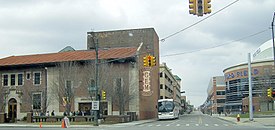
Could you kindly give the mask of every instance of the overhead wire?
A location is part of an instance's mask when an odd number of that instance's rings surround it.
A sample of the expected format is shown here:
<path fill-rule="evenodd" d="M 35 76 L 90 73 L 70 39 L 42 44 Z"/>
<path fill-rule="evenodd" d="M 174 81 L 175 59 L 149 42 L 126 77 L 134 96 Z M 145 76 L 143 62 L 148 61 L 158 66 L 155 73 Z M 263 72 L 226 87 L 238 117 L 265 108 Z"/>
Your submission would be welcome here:
<path fill-rule="evenodd" d="M 197 52 L 205 50 L 207 50 L 223 46 L 231 44 L 236 42 L 241 41 L 248 38 L 253 37 L 260 34 L 265 32 L 269 30 L 269 27 L 268 29 L 262 30 L 258 32 L 242 37 L 238 39 L 226 42 L 225 43 L 210 47 L 200 49 L 196 50 L 194 50 L 186 52 L 179 53 L 169 54 L 161 56 L 161 57 L 165 57 L 174 56 L 186 54 L 191 53 Z"/>
<path fill-rule="evenodd" d="M 240 0 L 235 0 L 235 1 L 231 3 L 217 11 L 210 15 L 192 24 L 180 30 L 165 37 L 160 40 L 161 42 L 165 42 L 165 40 L 178 34 L 196 25 L 211 17 L 227 8 L 239 1 Z"/>

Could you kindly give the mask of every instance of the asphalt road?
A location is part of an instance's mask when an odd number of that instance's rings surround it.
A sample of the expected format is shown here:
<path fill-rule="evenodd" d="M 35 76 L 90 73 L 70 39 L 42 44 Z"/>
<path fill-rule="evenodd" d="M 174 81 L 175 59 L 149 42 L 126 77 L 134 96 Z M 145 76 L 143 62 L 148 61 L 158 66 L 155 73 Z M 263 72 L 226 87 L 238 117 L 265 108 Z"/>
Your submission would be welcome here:
<path fill-rule="evenodd" d="M 234 123 L 222 120 L 215 117 L 212 117 L 208 115 L 204 115 L 199 112 L 194 112 L 194 113 L 186 115 L 181 116 L 179 119 L 173 120 L 167 120 L 155 121 L 148 123 L 133 125 L 126 123 L 127 124 L 111 125 L 103 126 L 88 128 L 66 128 L 69 130 L 92 130 L 90 129 L 97 130 L 274 130 L 274 127 L 272 128 L 267 127 L 263 126 L 248 126 Z M 64 129 L 62 128 L 0 128 L 0 130 L 42 130 L 40 129 L 49 130 L 55 130 Z"/>

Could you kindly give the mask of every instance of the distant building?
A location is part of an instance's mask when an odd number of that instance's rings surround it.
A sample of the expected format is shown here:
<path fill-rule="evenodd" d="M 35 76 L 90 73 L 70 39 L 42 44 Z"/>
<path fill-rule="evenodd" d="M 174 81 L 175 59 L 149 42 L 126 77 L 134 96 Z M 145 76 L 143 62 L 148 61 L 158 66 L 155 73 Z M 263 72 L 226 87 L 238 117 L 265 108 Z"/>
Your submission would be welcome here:
<path fill-rule="evenodd" d="M 159 99 L 173 99 L 178 102 L 180 103 L 181 101 L 181 83 L 181 79 L 177 76 L 172 74 L 171 70 L 167 67 L 166 63 L 162 63 L 160 66 L 159 70 L 160 84 L 160 95 Z"/>
<path fill-rule="evenodd" d="M 219 114 L 224 112 L 225 97 L 225 88 L 226 86 L 224 81 L 224 76 L 215 76 L 217 77 L 213 77 L 210 79 L 207 91 L 208 95 L 207 100 L 207 113 L 215 114 Z"/>

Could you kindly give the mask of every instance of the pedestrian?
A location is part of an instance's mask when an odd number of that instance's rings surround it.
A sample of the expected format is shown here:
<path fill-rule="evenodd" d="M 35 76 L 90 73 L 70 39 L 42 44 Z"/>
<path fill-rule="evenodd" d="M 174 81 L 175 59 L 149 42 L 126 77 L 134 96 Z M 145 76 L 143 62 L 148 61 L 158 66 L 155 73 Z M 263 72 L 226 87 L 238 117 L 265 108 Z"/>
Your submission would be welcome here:
<path fill-rule="evenodd" d="M 240 114 L 237 114 L 237 122 L 241 121 L 240 120 Z"/>
<path fill-rule="evenodd" d="M 46 114 L 46 116 L 49 116 L 49 111 L 47 111 Z"/>
<path fill-rule="evenodd" d="M 54 109 L 51 113 L 51 116 L 55 116 L 55 114 Z"/>
<path fill-rule="evenodd" d="M 63 120 L 64 120 L 65 126 L 65 128 L 68 128 L 70 125 L 69 119 L 66 115 Z"/>

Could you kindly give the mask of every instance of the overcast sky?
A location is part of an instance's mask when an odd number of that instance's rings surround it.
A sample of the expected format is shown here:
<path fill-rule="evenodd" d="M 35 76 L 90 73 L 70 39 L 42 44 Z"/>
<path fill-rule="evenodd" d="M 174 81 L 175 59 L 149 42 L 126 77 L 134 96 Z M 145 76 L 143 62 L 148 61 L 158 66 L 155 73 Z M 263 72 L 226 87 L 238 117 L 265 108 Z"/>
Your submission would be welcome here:
<path fill-rule="evenodd" d="M 1 44 L 0 59 L 12 55 L 22 55 L 57 52 L 63 48 L 69 45 L 76 49 L 86 49 L 86 32 L 93 30 L 96 31 L 102 31 L 124 29 L 130 29 L 154 27 L 160 39 L 164 38 L 193 24 L 203 19 L 210 14 L 200 17 L 189 14 L 189 0 L 42 0 L 0 0 L 0 46 Z M 212 16 L 200 23 L 165 40 L 165 42 L 160 42 L 160 63 L 165 62 L 172 69 L 172 73 L 178 75 L 182 80 L 182 90 L 186 91 L 185 96 L 196 106 L 201 105 L 205 100 L 207 96 L 207 88 L 211 77 L 223 75 L 223 70 L 228 67 L 247 61 L 247 54 L 254 51 L 263 43 L 271 39 L 271 25 L 273 14 L 275 10 L 275 0 L 240 0 L 231 6 Z M 212 14 L 223 8 L 236 0 L 212 0 Z M 249 36 L 259 32 L 263 32 L 257 35 Z M 214 48 L 223 44 L 227 45 Z M 179 55 L 171 55 L 172 54 L 181 54 Z M 244 40 L 238 41 L 240 39 Z"/>

